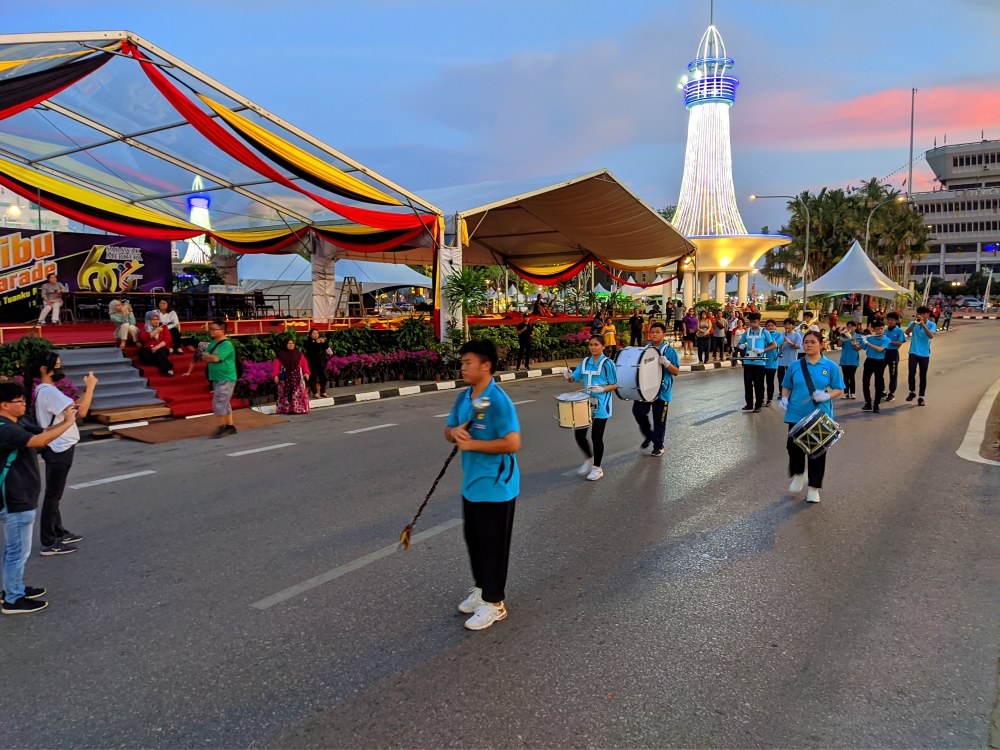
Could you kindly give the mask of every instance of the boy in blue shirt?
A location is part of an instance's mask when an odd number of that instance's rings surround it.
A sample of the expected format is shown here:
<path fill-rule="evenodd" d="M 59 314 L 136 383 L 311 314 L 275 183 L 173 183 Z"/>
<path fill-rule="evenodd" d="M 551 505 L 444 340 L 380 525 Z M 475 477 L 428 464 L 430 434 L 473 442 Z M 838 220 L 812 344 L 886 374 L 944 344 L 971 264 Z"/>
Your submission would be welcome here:
<path fill-rule="evenodd" d="M 843 399 L 856 399 L 856 372 L 860 363 L 860 357 L 859 352 L 862 348 L 858 342 L 857 324 L 853 319 L 846 323 L 846 331 L 844 335 L 840 358 L 840 365 L 845 385 Z"/>
<path fill-rule="evenodd" d="M 865 349 L 866 357 L 863 370 L 863 395 L 866 403 L 861 410 L 880 414 L 880 403 L 884 397 L 885 387 L 884 377 L 885 367 L 885 353 L 889 346 L 890 341 L 884 334 L 884 325 L 881 320 L 875 319 L 871 326 L 873 333 L 859 342 L 859 349 Z M 875 380 L 875 392 L 874 407 L 871 397 L 870 386 L 873 375 Z"/>
<path fill-rule="evenodd" d="M 794 318 L 785 318 L 784 325 L 785 331 L 780 342 L 777 377 L 779 385 L 784 382 L 784 377 L 788 367 L 797 361 L 799 352 L 802 351 L 802 334 L 796 330 L 797 322 Z"/>
<path fill-rule="evenodd" d="M 761 411 L 764 402 L 765 370 L 765 357 L 767 352 L 777 348 L 769 333 L 760 326 L 760 313 L 752 312 L 747 316 L 751 326 L 743 334 L 739 343 L 745 347 L 744 372 L 745 406 L 742 411 L 757 413 Z"/>
<path fill-rule="evenodd" d="M 521 444 L 518 418 L 511 399 L 494 383 L 493 376 L 499 356 L 494 342 L 473 340 L 460 347 L 462 378 L 470 387 L 459 395 L 447 421 L 444 438 L 461 449 L 463 476 L 462 487 L 464 530 L 475 584 L 468 597 L 458 606 L 461 612 L 474 615 L 464 624 L 467 629 L 482 630 L 507 617 L 504 603 L 510 544 L 516 497 L 519 493 L 519 473 L 516 456 Z M 490 399 L 485 411 L 475 409 L 473 403 L 480 399 Z"/>
<path fill-rule="evenodd" d="M 885 352 L 886 368 L 889 376 L 887 402 L 894 400 L 898 381 L 898 367 L 900 359 L 900 348 L 906 341 L 906 334 L 899 325 L 900 319 L 899 313 L 891 310 L 886 316 L 887 326 L 885 333 L 890 342 L 889 348 Z"/>
<path fill-rule="evenodd" d="M 920 371 L 920 385 L 918 405 L 925 406 L 924 398 L 926 387 L 926 379 L 930 355 L 930 340 L 934 338 L 937 329 L 935 323 L 929 320 L 931 313 L 930 307 L 922 306 L 917 309 L 918 318 L 907 327 L 906 332 L 912 336 L 909 350 L 908 367 L 908 376 L 909 393 L 905 401 L 912 402 L 916 394 L 916 374 L 918 367 Z"/>
<path fill-rule="evenodd" d="M 644 438 L 641 451 L 653 444 L 652 457 L 662 457 L 664 453 L 665 430 L 669 404 L 672 399 L 672 385 L 673 377 L 679 374 L 679 358 L 673 347 L 665 342 L 666 328 L 665 324 L 658 321 L 650 324 L 649 333 L 651 344 L 660 354 L 659 364 L 664 368 L 661 387 L 657 398 L 651 403 L 637 401 L 633 403 L 632 412 Z M 652 408 L 652 427 L 650 424 L 649 413 Z"/>
<path fill-rule="evenodd" d="M 765 324 L 765 329 L 771 337 L 772 342 L 776 347 L 765 352 L 765 365 L 766 399 L 764 406 L 769 408 L 772 404 L 775 378 L 779 367 L 778 362 L 780 348 L 783 342 L 783 334 L 776 331 L 776 323 L 772 320 L 768 320 Z"/>

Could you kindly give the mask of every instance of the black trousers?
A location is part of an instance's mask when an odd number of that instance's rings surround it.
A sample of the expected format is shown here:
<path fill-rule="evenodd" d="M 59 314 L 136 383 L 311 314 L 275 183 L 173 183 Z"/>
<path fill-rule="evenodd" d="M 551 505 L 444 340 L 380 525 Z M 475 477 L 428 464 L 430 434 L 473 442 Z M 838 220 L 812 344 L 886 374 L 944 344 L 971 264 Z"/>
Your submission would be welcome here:
<path fill-rule="evenodd" d="M 713 336 L 712 339 L 711 350 L 714 357 L 716 354 L 719 361 L 723 358 L 725 351 L 725 338 L 721 336 Z"/>
<path fill-rule="evenodd" d="M 897 351 L 887 350 L 885 354 L 886 369 L 888 374 L 888 394 L 894 394 L 896 390 L 898 382 L 899 352 Z"/>
<path fill-rule="evenodd" d="M 885 384 L 884 380 L 885 364 L 885 360 L 866 358 L 863 368 L 863 395 L 866 404 L 872 404 L 870 385 L 873 376 L 875 383 L 875 393 L 874 406 L 878 407 L 885 394 Z"/>
<path fill-rule="evenodd" d="M 45 489 L 41 511 L 40 532 L 40 540 L 43 547 L 51 546 L 61 539 L 67 532 L 62 523 L 60 508 L 60 503 L 73 462 L 75 450 L 75 445 L 59 454 L 47 447 L 41 452 L 45 462 Z"/>
<path fill-rule="evenodd" d="M 859 366 L 855 365 L 841 365 L 841 367 L 845 384 L 845 394 L 856 395 L 856 372 Z"/>
<path fill-rule="evenodd" d="M 762 365 L 749 365 L 744 362 L 743 374 L 745 393 L 746 406 L 753 408 L 761 408 L 764 400 L 765 380 L 765 367 Z"/>
<path fill-rule="evenodd" d="M 805 473 L 808 463 L 808 486 L 820 490 L 825 473 L 826 452 L 816 457 L 807 457 L 804 451 L 796 444 L 789 435 L 786 442 L 786 446 L 789 457 L 789 475 L 794 476 Z M 794 425 L 788 424 L 789 433 Z"/>
<path fill-rule="evenodd" d="M 603 439 L 608 419 L 595 417 L 592 426 L 593 451 L 587 439 L 587 434 L 588 428 L 584 427 L 574 431 L 577 443 L 581 449 L 588 458 L 593 458 L 593 465 L 600 468 L 604 453 L 604 443 Z"/>
<path fill-rule="evenodd" d="M 472 502 L 463 497 L 464 534 L 469 553 L 475 586 L 482 589 L 482 597 L 485 601 L 496 604 L 505 601 L 505 586 L 507 577 L 510 545 L 515 509 L 516 498 L 506 502 Z"/>
<path fill-rule="evenodd" d="M 711 337 L 707 336 L 697 338 L 698 361 L 706 363 L 708 362 L 711 348 Z"/>
<path fill-rule="evenodd" d="M 638 333 L 634 332 L 630 332 L 630 346 L 635 347 L 641 346 L 643 342 L 642 339 L 642 334 L 641 329 Z"/>
<path fill-rule="evenodd" d="M 179 328 L 168 328 L 172 341 L 172 349 L 177 350 L 181 350 L 181 332 Z"/>
<path fill-rule="evenodd" d="M 651 402 L 633 402 L 632 412 L 635 419 L 645 440 L 652 441 L 653 448 L 657 450 L 664 448 L 665 433 L 669 404 L 658 398 Z M 650 425 L 649 414 L 651 409 L 653 414 L 652 425 Z"/>
<path fill-rule="evenodd" d="M 777 369 L 777 386 L 780 392 L 785 375 L 787 371 L 788 367 L 786 366 L 779 365 Z"/>
<path fill-rule="evenodd" d="M 154 352 L 145 347 L 139 350 L 139 358 L 144 364 L 157 366 L 161 373 L 165 374 L 174 369 L 169 359 L 168 348 L 164 346 Z"/>
<path fill-rule="evenodd" d="M 918 367 L 920 372 L 920 382 L 919 397 L 924 398 L 926 387 L 927 372 L 929 364 L 929 356 L 923 356 L 910 354 L 908 360 L 908 379 L 909 391 L 912 393 L 916 392 L 916 375 Z"/>
<path fill-rule="evenodd" d="M 519 346 L 516 365 L 516 368 L 520 368 L 522 360 L 523 359 L 526 368 L 530 366 L 531 350 L 531 340 L 527 342 L 519 341 Z"/>
<path fill-rule="evenodd" d="M 766 401 L 769 403 L 773 401 L 775 386 L 775 377 L 777 373 L 777 369 L 765 368 Z M 780 380 L 779 382 L 779 388 L 780 386 Z"/>

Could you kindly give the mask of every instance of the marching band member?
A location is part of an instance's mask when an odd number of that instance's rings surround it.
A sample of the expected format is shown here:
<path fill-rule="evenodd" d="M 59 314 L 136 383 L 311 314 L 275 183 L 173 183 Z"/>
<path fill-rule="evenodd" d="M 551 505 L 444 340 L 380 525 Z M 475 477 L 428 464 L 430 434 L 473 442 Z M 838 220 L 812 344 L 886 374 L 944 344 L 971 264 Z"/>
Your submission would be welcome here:
<path fill-rule="evenodd" d="M 797 323 L 793 318 L 786 318 L 784 322 L 784 327 L 785 331 L 781 340 L 780 352 L 778 362 L 778 371 L 777 376 L 779 388 L 784 379 L 785 372 L 789 366 L 797 361 L 798 357 L 798 352 L 801 350 L 802 334 L 796 329 Z"/>
<path fill-rule="evenodd" d="M 926 388 L 927 373 L 930 356 L 930 340 L 934 338 L 937 329 L 935 323 L 929 320 L 931 309 L 925 306 L 917 307 L 917 319 L 908 326 L 906 333 L 912 335 L 910 344 L 908 360 L 908 379 L 909 393 L 905 401 L 912 402 L 916 394 L 916 376 L 918 368 L 920 373 L 919 406 L 925 405 L 924 397 Z"/>
<path fill-rule="evenodd" d="M 585 390 L 591 397 L 590 402 L 593 415 L 592 428 L 593 451 L 587 439 L 587 427 L 577 428 L 574 432 L 577 443 L 587 458 L 577 474 L 581 476 L 586 476 L 587 480 L 596 481 L 603 477 L 601 465 L 604 452 L 604 443 L 603 438 L 607 422 L 612 414 L 612 391 L 617 389 L 617 372 L 613 361 L 604 355 L 605 346 L 603 337 L 595 334 L 589 341 L 590 356 L 582 361 L 572 373 L 567 371 L 566 378 L 571 382 L 585 382 Z"/>
<path fill-rule="evenodd" d="M 775 378 L 778 368 L 779 352 L 783 342 L 783 334 L 776 331 L 776 323 L 772 320 L 768 320 L 765 324 L 765 329 L 770 336 L 775 346 L 773 349 L 768 349 L 765 353 L 765 368 L 766 396 L 765 407 L 771 407 L 774 393 Z"/>
<path fill-rule="evenodd" d="M 887 403 L 894 400 L 898 381 L 898 369 L 900 358 L 900 349 L 906 341 L 906 334 L 899 325 L 900 319 L 899 313 L 894 310 L 886 314 L 887 327 L 884 334 L 891 342 L 885 353 L 886 368 L 888 373 L 888 393 L 885 399 Z"/>
<path fill-rule="evenodd" d="M 822 355 L 822 334 L 809 330 L 803 336 L 804 358 L 788 368 L 782 383 L 782 396 L 779 403 L 786 410 L 785 419 L 789 432 L 794 425 L 818 407 L 833 419 L 832 400 L 843 393 L 844 383 L 836 364 Z M 792 481 L 788 491 L 797 495 L 808 485 L 807 502 L 814 503 L 820 502 L 819 490 L 825 473 L 826 453 L 813 457 L 807 457 L 803 450 L 788 436 L 786 444 L 789 460 L 789 471 Z"/>
<path fill-rule="evenodd" d="M 856 399 L 856 372 L 860 364 L 860 354 L 861 347 L 858 342 L 857 323 L 853 320 L 849 320 L 846 325 L 846 332 L 843 337 L 840 359 L 840 365 L 845 386 L 844 399 Z"/>
<path fill-rule="evenodd" d="M 884 380 L 885 366 L 885 353 L 890 344 L 890 339 L 884 335 L 884 326 L 881 319 L 876 318 L 871 327 L 873 333 L 866 338 L 859 341 L 860 348 L 865 350 L 866 357 L 863 369 L 863 394 L 865 401 L 862 411 L 870 411 L 874 413 L 880 413 L 880 403 L 885 394 L 885 384 Z M 870 385 L 873 375 L 875 382 L 875 392 L 874 407 L 871 397 Z"/>
<path fill-rule="evenodd" d="M 769 333 L 764 329 L 760 327 L 760 313 L 752 312 L 747 315 L 751 327 L 745 331 L 740 341 L 741 345 L 745 346 L 746 356 L 743 362 L 744 366 L 744 383 L 746 404 L 742 411 L 756 413 L 761 411 L 764 402 L 765 370 L 764 364 L 766 352 L 777 348 Z"/>
<path fill-rule="evenodd" d="M 444 435 L 446 440 L 457 445 L 461 452 L 463 476 L 461 489 L 465 538 L 468 549 L 475 584 L 469 595 L 459 606 L 460 612 L 473 615 L 464 624 L 469 630 L 482 630 L 507 617 L 505 605 L 505 588 L 516 499 L 519 493 L 520 479 L 516 457 L 521 445 L 520 429 L 515 407 L 507 395 L 495 384 L 493 377 L 499 357 L 495 344 L 490 341 L 471 340 L 460 348 L 462 378 L 470 387 L 459 394 L 447 420 Z M 489 410 L 477 415 L 473 401 L 484 397 L 490 399 Z"/>
<path fill-rule="evenodd" d="M 664 323 L 658 321 L 651 324 L 649 332 L 651 344 L 660 354 L 659 362 L 663 369 L 663 378 L 658 396 L 652 403 L 637 401 L 633 403 L 632 413 L 644 438 L 641 449 L 653 445 L 652 457 L 660 457 L 664 455 L 665 430 L 669 404 L 672 399 L 672 387 L 673 377 L 679 373 L 680 362 L 677 354 L 671 345 L 665 342 L 666 328 Z M 650 409 L 652 409 L 653 417 L 651 427 L 649 417 Z"/>

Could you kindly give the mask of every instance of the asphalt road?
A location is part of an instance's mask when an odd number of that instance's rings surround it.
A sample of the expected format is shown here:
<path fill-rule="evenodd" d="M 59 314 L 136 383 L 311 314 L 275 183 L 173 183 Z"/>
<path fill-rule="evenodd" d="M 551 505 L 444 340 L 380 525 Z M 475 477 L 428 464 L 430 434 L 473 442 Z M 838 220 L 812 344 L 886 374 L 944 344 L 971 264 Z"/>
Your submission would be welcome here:
<path fill-rule="evenodd" d="M 741 372 L 688 373 L 680 378 L 669 417 L 665 459 L 642 457 L 627 405 L 619 403 L 608 428 L 604 479 L 593 484 L 565 475 L 582 461 L 570 432 L 557 428 L 553 396 L 567 388 L 556 378 L 507 385 L 522 423 L 522 494 L 518 501 L 505 620 L 480 634 L 466 631 L 455 608 L 471 584 L 459 525 L 263 609 L 251 604 L 394 544 L 450 449 L 440 436 L 454 392 L 337 407 L 221 441 L 194 440 L 154 446 L 122 441 L 80 446 L 71 484 L 150 470 L 157 473 L 66 492 L 63 515 L 69 527 L 87 537 L 74 556 L 29 559 L 27 582 L 49 588 L 50 608 L 38 615 L 0 618 L 0 747 L 474 746 L 881 747 L 976 747 L 986 745 L 988 712 L 995 699 L 1000 635 L 999 468 L 964 461 L 955 454 L 980 397 L 1000 374 L 1000 324 L 969 322 L 935 339 L 927 408 L 894 401 L 879 415 L 862 414 L 860 400 L 835 404 L 848 435 L 832 450 L 820 505 L 789 498 L 781 411 L 743 415 Z M 461 518 L 457 465 L 444 480 L 417 531 Z M 287 442 L 293 446 L 233 457 L 226 454 Z"/>

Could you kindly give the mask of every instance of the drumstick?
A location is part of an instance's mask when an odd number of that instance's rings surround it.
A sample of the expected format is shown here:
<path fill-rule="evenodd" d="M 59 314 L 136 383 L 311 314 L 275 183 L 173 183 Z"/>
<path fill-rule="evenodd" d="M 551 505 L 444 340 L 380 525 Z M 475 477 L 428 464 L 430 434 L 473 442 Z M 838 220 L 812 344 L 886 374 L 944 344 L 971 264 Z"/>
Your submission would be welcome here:
<path fill-rule="evenodd" d="M 459 449 L 457 443 L 446 459 L 443 466 L 410 523 L 406 526 L 401 534 L 400 543 L 404 551 L 409 549 L 411 542 L 412 532 L 418 520 L 447 470 L 449 466 Z M 473 401 L 474 415 L 484 414 L 489 407 L 490 403 L 489 397 L 481 397 Z M 464 430 L 469 430 L 476 420 L 475 417 L 464 425 Z"/>

